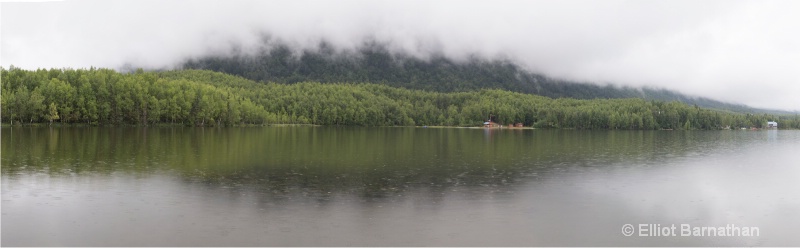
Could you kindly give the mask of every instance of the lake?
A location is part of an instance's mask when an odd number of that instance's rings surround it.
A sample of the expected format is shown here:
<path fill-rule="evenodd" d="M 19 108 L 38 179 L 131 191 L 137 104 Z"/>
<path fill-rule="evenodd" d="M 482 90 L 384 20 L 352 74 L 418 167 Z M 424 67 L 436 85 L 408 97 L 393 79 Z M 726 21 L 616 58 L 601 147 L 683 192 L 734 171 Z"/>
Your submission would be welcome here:
<path fill-rule="evenodd" d="M 650 131 L 502 130 L 451 128 L 289 126 L 283 127 L 202 128 L 180 127 L 2 127 L 2 246 L 597 246 L 800 246 L 800 130 Z"/>

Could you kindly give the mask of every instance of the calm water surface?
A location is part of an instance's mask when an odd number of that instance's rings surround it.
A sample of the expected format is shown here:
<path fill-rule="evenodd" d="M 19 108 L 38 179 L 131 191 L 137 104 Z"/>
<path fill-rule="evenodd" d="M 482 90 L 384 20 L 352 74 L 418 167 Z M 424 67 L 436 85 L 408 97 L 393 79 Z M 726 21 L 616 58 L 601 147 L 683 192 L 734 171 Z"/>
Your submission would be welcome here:
<path fill-rule="evenodd" d="M 799 246 L 800 240 L 800 131 L 780 130 L 758 131 L 631 131 L 524 130 L 329 127 L 180 128 L 2 128 L 2 246 L 592 246 L 664 245 L 721 246 Z M 639 224 L 676 225 L 680 236 L 680 225 L 758 227 L 758 237 L 639 237 Z M 625 236 L 621 231 L 624 224 L 634 224 L 635 235 Z"/>

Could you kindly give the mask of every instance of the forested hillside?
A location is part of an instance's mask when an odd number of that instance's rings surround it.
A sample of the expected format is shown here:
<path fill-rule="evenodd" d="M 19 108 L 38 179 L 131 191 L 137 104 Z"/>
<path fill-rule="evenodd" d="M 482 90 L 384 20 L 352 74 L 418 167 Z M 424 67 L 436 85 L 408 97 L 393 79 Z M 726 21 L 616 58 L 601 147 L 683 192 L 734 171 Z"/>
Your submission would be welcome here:
<path fill-rule="evenodd" d="M 33 123 L 82 123 L 102 125 L 116 125 L 125 124 L 144 125 L 166 123 L 201 126 L 224 126 L 250 124 L 275 124 L 282 123 L 332 125 L 393 126 L 430 125 L 479 126 L 491 114 L 498 123 L 522 123 L 526 126 L 546 128 L 611 129 L 718 129 L 728 127 L 761 127 L 769 120 L 778 120 L 783 128 L 800 128 L 800 119 L 796 116 L 777 116 L 766 114 L 741 114 L 707 109 L 676 102 L 649 101 L 637 98 L 584 100 L 564 98 L 557 99 L 496 89 L 446 93 L 433 91 L 413 90 L 377 84 L 300 82 L 292 84 L 260 83 L 244 78 L 211 71 L 191 70 L 152 72 L 119 73 L 109 69 L 58 69 L 29 71 L 16 68 L 2 69 L 2 117 L 4 123 L 24 124 Z"/>
<path fill-rule="evenodd" d="M 441 92 L 453 92 L 472 91 L 482 89 L 500 89 L 516 92 L 533 94 L 554 98 L 594 99 L 599 98 L 642 98 L 647 100 L 678 101 L 703 107 L 746 113 L 772 112 L 781 114 L 781 111 L 755 109 L 742 105 L 725 103 L 702 97 L 692 97 L 664 89 L 620 87 L 610 85 L 604 86 L 588 83 L 580 83 L 554 79 L 538 74 L 528 72 L 515 63 L 505 60 L 490 60 L 474 57 L 464 62 L 457 62 L 442 56 L 433 55 L 428 59 L 422 59 L 403 53 L 391 52 L 383 45 L 373 42 L 367 42 L 357 50 L 348 52 L 337 51 L 323 41 L 316 50 L 295 51 L 285 44 L 275 43 L 254 53 L 248 53 L 233 51 L 226 55 L 209 56 L 188 60 L 181 66 L 186 69 L 205 69 L 237 75 L 260 82 L 294 83 L 310 81 L 324 83 L 353 82 L 362 82 L 384 84 L 390 86 Z"/>

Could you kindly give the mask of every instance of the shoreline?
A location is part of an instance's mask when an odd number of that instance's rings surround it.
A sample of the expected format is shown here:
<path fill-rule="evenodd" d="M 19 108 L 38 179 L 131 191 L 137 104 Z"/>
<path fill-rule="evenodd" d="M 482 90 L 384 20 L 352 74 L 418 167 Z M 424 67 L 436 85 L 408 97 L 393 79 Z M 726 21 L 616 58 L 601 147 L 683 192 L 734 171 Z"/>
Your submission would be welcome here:
<path fill-rule="evenodd" d="M 346 125 L 328 125 L 306 124 L 254 124 L 232 125 L 208 126 L 200 126 L 175 123 L 160 123 L 144 125 L 138 124 L 111 124 L 107 125 L 101 124 L 71 123 L 55 123 L 51 124 L 47 123 L 16 124 L 12 125 L 8 123 L 0 123 L 0 127 L 4 128 L 15 127 L 137 127 L 141 128 L 154 127 L 185 127 L 194 128 L 198 127 L 219 128 L 242 127 L 299 127 L 303 126 L 312 127 L 380 127 L 417 128 L 446 129 L 444 128 L 459 129 L 474 129 L 497 130 L 537 130 L 542 129 L 565 130 L 606 130 L 643 131 L 647 130 L 662 131 L 699 131 L 722 130 L 752 131 L 773 130 L 799 130 L 790 128 L 778 128 L 736 129 L 694 129 L 690 130 L 678 129 L 588 129 L 566 128 L 548 128 L 524 127 L 494 127 L 490 128 L 479 126 L 368 126 Z"/>

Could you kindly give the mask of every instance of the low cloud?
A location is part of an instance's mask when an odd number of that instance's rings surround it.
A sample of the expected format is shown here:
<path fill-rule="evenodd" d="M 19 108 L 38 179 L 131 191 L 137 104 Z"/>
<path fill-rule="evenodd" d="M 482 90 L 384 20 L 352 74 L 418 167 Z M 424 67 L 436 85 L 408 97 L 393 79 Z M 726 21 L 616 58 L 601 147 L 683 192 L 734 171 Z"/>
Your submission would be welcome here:
<path fill-rule="evenodd" d="M 662 87 L 700 96 L 759 107 L 793 110 L 800 109 L 800 62 L 800 32 L 799 2 L 793 1 L 187 1 L 75 1 L 28 3 L 3 3 L 0 10 L 2 55 L 2 65 L 32 69 L 56 67 L 119 67 L 126 63 L 154 68 L 174 66 L 184 59 L 229 51 L 234 44 L 246 51 L 258 48 L 263 34 L 301 48 L 314 48 L 322 39 L 339 49 L 356 49 L 366 38 L 388 43 L 391 48 L 424 57 L 436 52 L 458 60 L 475 55 L 491 58 L 509 58 L 517 61 L 530 70 L 565 79 L 624 85 Z"/>

